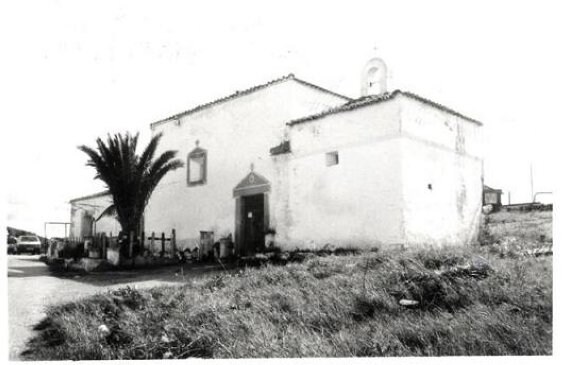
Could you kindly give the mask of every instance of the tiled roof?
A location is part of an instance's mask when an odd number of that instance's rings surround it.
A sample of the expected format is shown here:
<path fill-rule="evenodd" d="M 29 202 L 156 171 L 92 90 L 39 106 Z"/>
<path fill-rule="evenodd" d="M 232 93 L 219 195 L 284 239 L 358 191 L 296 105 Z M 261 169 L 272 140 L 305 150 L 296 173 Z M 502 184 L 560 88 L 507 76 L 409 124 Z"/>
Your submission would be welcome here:
<path fill-rule="evenodd" d="M 486 185 L 484 185 L 484 191 L 490 191 L 500 193 L 502 193 L 502 190 L 500 189 L 495 189 L 490 187 Z"/>
<path fill-rule="evenodd" d="M 367 96 L 352 100 L 342 105 L 336 107 L 330 108 L 324 111 L 317 114 L 312 115 L 297 119 L 289 122 L 288 125 L 293 125 L 302 123 L 322 118 L 329 115 L 352 110 L 365 106 L 373 104 L 394 98 L 399 91 L 398 89 L 392 93 L 384 93 L 383 95 L 379 95 Z"/>
<path fill-rule="evenodd" d="M 110 195 L 110 192 L 108 191 L 103 191 L 101 192 L 89 195 L 76 198 L 73 199 L 69 201 L 69 203 L 73 203 L 79 201 L 89 199 L 100 197 Z"/>
<path fill-rule="evenodd" d="M 437 108 L 454 115 L 481 126 L 484 124 L 476 120 L 466 116 L 443 105 L 432 101 L 410 92 L 401 92 L 401 94 L 410 97 L 419 101 Z"/>
<path fill-rule="evenodd" d="M 184 116 L 204 109 L 236 98 L 242 96 L 250 94 L 273 85 L 275 85 L 288 80 L 293 80 L 301 84 L 315 89 L 347 100 L 351 100 L 351 98 L 345 96 L 334 92 L 314 84 L 298 79 L 292 73 L 287 75 L 273 80 L 266 83 L 254 86 L 245 90 L 237 91 L 233 94 L 217 99 L 207 103 L 201 104 L 193 108 L 152 123 L 151 126 L 154 126 L 160 123 L 172 120 L 178 119 Z"/>
<path fill-rule="evenodd" d="M 322 118 L 326 116 L 343 112 L 354 110 L 366 106 L 390 100 L 400 94 L 406 96 L 424 103 L 477 124 L 482 126 L 481 122 L 465 116 L 451 109 L 410 92 L 404 92 L 400 90 L 396 90 L 391 93 L 385 93 L 381 95 L 376 95 L 366 96 L 352 100 L 342 105 L 328 109 L 320 113 L 293 120 L 287 123 L 290 126 Z"/>

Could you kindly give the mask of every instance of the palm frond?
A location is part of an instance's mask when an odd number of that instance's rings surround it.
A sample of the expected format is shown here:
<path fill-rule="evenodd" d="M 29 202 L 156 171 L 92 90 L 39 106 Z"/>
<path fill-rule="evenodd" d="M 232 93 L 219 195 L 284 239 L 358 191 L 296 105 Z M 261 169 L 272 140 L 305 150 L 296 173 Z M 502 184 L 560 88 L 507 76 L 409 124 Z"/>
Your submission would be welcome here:
<path fill-rule="evenodd" d="M 102 218 L 106 216 L 116 216 L 117 214 L 116 208 L 114 204 L 111 204 L 101 212 L 95 220 L 96 222 L 100 220 Z"/>
<path fill-rule="evenodd" d="M 115 215 L 122 226 L 124 232 L 135 231 L 140 223 L 144 210 L 153 191 L 164 176 L 169 172 L 183 166 L 183 162 L 175 158 L 177 151 L 169 150 L 162 153 L 158 158 L 154 159 L 162 134 L 153 136 L 140 157 L 137 153 L 137 145 L 139 138 L 139 134 L 132 135 L 127 132 L 123 134 L 108 135 L 105 141 L 98 137 L 96 141 L 96 149 L 84 145 L 77 148 L 88 155 L 87 165 L 95 168 L 96 172 L 95 178 L 105 182 L 113 198 L 113 204 L 105 209 L 100 215 L 98 219 L 106 215 Z"/>

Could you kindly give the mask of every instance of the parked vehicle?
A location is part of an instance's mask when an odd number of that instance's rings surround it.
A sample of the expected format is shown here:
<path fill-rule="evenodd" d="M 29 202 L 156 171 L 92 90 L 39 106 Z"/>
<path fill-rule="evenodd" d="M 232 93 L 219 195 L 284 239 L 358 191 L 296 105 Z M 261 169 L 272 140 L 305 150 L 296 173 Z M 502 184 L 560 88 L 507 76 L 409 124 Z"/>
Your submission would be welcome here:
<path fill-rule="evenodd" d="M 36 236 L 30 236 L 27 235 L 18 237 L 16 247 L 17 254 L 25 252 L 30 252 L 34 254 L 40 254 L 41 250 L 41 243 L 40 239 Z"/>
<path fill-rule="evenodd" d="M 12 236 L 8 236 L 7 238 L 7 242 L 8 246 L 7 251 L 8 254 L 13 254 L 17 253 L 17 249 L 16 248 L 17 244 L 17 240 L 16 238 Z"/>

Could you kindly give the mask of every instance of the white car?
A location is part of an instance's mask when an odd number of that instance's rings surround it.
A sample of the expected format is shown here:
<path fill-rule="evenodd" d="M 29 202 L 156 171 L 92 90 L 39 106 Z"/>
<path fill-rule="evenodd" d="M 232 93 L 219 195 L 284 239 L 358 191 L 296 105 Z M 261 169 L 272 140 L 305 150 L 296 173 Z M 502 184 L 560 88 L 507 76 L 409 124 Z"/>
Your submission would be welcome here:
<path fill-rule="evenodd" d="M 19 254 L 25 252 L 30 252 L 34 254 L 40 254 L 41 250 L 41 241 L 37 236 L 33 236 L 25 235 L 26 236 L 21 236 L 17 238 L 16 247 L 16 253 Z"/>

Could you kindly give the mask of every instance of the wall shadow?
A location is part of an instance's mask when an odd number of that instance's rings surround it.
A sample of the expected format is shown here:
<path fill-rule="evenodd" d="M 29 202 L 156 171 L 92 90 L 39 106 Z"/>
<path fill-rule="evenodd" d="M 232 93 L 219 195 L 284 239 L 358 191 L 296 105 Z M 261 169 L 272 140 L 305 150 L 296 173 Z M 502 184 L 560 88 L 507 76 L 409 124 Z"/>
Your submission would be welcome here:
<path fill-rule="evenodd" d="M 236 266 L 228 265 L 222 266 L 218 264 L 202 264 L 182 263 L 184 264 L 166 266 L 157 268 L 143 268 L 127 270 L 85 273 L 71 272 L 54 272 L 50 275 L 64 279 L 102 287 L 125 284 L 132 285 L 142 282 L 151 281 L 156 281 L 168 283 L 184 283 L 189 280 L 200 278 L 221 273 L 231 272 L 237 270 Z"/>

